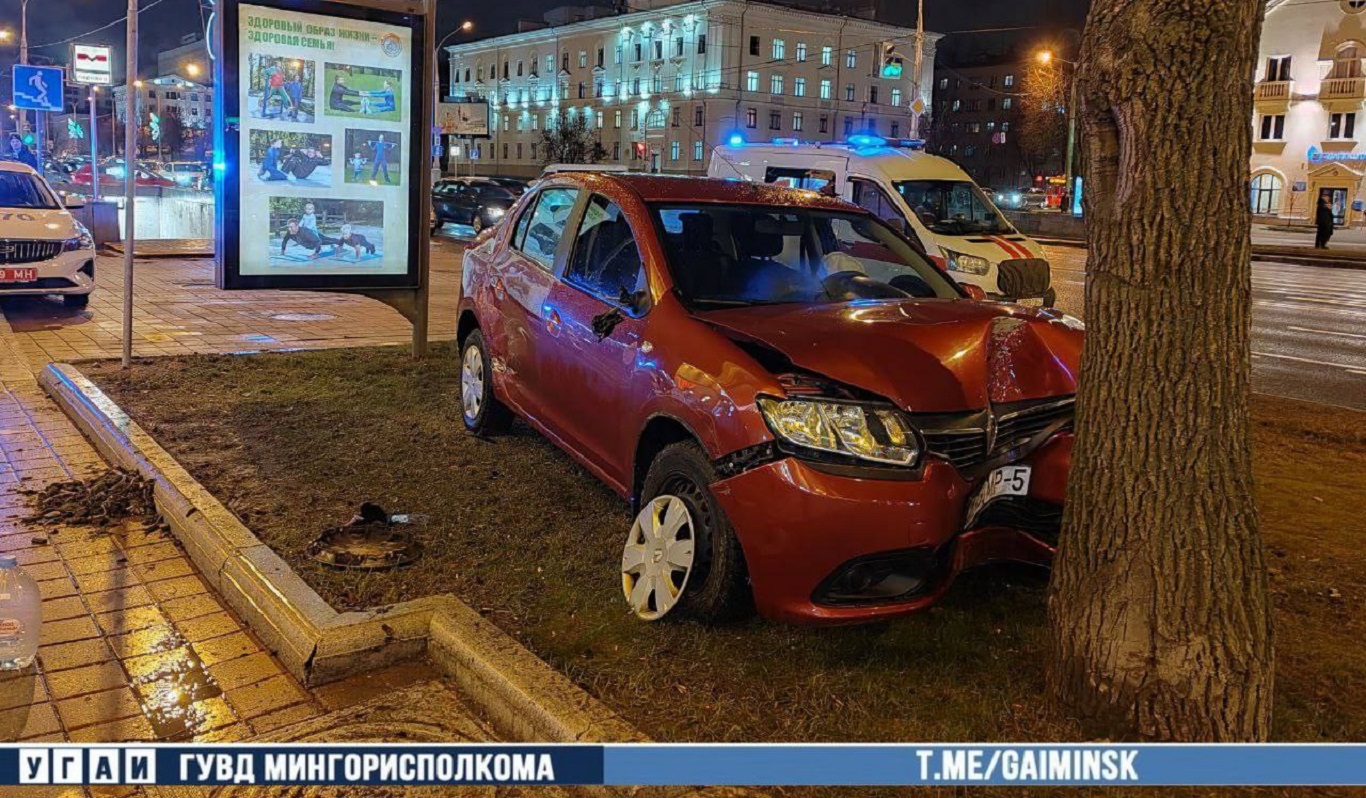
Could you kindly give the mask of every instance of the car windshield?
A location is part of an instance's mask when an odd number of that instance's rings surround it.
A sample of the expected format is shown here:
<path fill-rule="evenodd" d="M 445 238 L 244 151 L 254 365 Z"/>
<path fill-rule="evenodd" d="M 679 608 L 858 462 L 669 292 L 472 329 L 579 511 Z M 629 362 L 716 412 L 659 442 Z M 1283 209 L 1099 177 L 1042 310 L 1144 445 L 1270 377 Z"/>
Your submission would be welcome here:
<path fill-rule="evenodd" d="M 0 207 L 15 208 L 46 209 L 50 210 L 60 208 L 56 199 L 51 193 L 35 176 L 21 172 L 0 171 Z"/>
<path fill-rule="evenodd" d="M 517 196 L 505 188 L 488 186 L 484 186 L 479 189 L 481 200 L 487 202 L 503 202 L 509 204 L 515 203 Z"/>
<path fill-rule="evenodd" d="M 1011 228 L 981 190 L 972 181 L 954 180 L 910 180 L 894 182 L 894 186 L 923 225 L 933 233 L 942 235 L 1001 234 L 1013 232 Z"/>
<path fill-rule="evenodd" d="M 686 205 L 653 205 L 676 288 L 686 303 L 699 306 L 737 306 L 787 303 L 820 304 L 867 299 L 903 299 L 911 297 L 959 297 L 954 285 L 886 225 L 865 214 L 757 206 Z"/>

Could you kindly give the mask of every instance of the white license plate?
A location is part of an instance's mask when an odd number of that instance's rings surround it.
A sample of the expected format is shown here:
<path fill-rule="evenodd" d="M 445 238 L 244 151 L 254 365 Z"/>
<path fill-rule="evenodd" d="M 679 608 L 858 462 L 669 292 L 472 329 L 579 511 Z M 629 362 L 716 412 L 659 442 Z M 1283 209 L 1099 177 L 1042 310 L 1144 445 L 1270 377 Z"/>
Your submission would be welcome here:
<path fill-rule="evenodd" d="M 37 268 L 5 268 L 0 270 L 0 282 L 31 282 L 37 279 Z"/>
<path fill-rule="evenodd" d="M 1006 496 L 1023 496 L 1028 494 L 1031 474 L 1031 466 L 1016 466 L 999 467 L 990 473 L 976 492 L 969 499 L 964 528 L 971 526 L 982 509 L 993 500 Z"/>

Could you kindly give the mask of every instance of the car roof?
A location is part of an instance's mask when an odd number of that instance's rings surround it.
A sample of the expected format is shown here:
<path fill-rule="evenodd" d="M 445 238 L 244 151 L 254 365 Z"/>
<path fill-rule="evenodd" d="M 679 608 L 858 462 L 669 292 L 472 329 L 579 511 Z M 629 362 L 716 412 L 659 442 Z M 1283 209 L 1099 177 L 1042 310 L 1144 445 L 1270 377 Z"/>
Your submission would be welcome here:
<path fill-rule="evenodd" d="M 590 188 L 596 183 L 615 183 L 633 192 L 644 202 L 669 202 L 798 206 L 808 208 L 848 211 L 861 209 L 837 198 L 823 195 L 815 191 L 730 179 L 673 176 L 635 173 L 615 173 L 568 172 L 555 175 L 554 182 L 568 181 L 583 184 Z"/>
<path fill-rule="evenodd" d="M 18 161 L 8 160 L 0 161 L 0 171 L 19 172 L 32 174 L 36 176 L 37 174 L 36 170 L 26 164 Z"/>

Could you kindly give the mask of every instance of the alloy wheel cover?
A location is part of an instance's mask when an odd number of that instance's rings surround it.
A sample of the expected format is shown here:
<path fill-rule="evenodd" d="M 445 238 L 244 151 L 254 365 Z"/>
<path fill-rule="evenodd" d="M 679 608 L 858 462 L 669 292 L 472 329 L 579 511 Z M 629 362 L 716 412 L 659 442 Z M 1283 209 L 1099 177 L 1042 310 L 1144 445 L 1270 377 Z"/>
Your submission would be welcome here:
<path fill-rule="evenodd" d="M 477 419 L 482 408 L 484 385 L 484 372 L 482 355 L 477 347 L 471 346 L 466 348 L 462 362 L 461 377 L 461 388 L 462 408 L 466 419 L 472 422 Z"/>
<path fill-rule="evenodd" d="M 630 530 L 622 556 L 622 584 L 623 594 L 635 615 L 643 620 L 652 621 L 660 619 L 675 607 L 686 589 L 693 568 L 695 532 L 693 518 L 684 500 L 676 495 L 662 495 L 651 500 L 637 516 Z"/>

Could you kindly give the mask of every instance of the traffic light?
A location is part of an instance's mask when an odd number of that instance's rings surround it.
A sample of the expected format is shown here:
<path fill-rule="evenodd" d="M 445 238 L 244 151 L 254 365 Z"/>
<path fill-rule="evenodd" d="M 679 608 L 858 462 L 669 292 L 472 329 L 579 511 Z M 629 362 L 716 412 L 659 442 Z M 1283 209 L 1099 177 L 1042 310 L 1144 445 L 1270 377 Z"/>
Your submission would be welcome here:
<path fill-rule="evenodd" d="M 23 141 L 26 146 L 32 146 L 36 140 L 34 135 L 32 132 L 24 133 Z"/>
<path fill-rule="evenodd" d="M 83 139 L 85 134 L 83 127 L 77 122 L 75 118 L 68 118 L 67 123 L 67 129 L 69 138 L 74 139 Z"/>
<path fill-rule="evenodd" d="M 903 74 L 903 59 L 897 54 L 894 42 L 886 42 L 881 45 L 881 58 L 880 77 L 887 79 L 900 79 Z"/>

